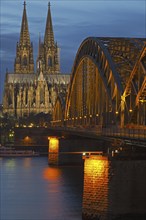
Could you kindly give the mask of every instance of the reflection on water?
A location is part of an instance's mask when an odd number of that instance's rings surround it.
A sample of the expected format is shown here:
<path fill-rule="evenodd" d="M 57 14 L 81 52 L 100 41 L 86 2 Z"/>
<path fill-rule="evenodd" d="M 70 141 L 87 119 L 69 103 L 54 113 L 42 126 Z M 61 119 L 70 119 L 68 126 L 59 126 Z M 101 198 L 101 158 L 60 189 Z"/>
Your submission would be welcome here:
<path fill-rule="evenodd" d="M 146 161 L 133 160 L 125 159 L 127 160 L 115 159 L 109 159 L 108 157 L 94 156 L 86 157 L 84 164 L 84 179 L 83 202 L 83 219 L 90 219 L 88 220 L 96 219 L 105 220 L 109 219 L 113 219 L 134 220 L 132 219 L 142 220 L 146 219 L 146 211 L 145 207 L 146 201 Z"/>
<path fill-rule="evenodd" d="M 31 165 L 31 158 L 29 156 L 28 158 L 24 158 L 24 167 L 29 168 Z"/>
<path fill-rule="evenodd" d="M 16 164 L 16 161 L 13 159 L 11 159 L 7 161 L 5 165 L 8 169 L 11 168 L 11 169 L 15 168 Z"/>
<path fill-rule="evenodd" d="M 22 158 L 8 159 L 4 158 L 0 160 L 0 172 L 1 180 L 0 184 L 1 194 L 0 219 L 3 220 L 55 220 L 82 220 L 82 210 L 83 212 L 83 217 L 87 217 L 85 219 L 92 220 L 94 216 L 96 219 L 105 220 L 119 219 L 126 220 L 142 220 L 146 219 L 146 212 L 145 208 L 146 200 L 146 161 L 142 160 L 126 160 L 110 159 L 106 157 L 97 156 L 92 156 L 85 160 L 84 178 L 83 175 L 83 167 L 76 166 L 48 167 L 48 158 L 43 157 L 41 158 Z M 82 206 L 82 196 L 83 198 L 83 209 Z M 84 186 L 84 193 L 83 190 L 83 184 Z"/>
<path fill-rule="evenodd" d="M 0 184 L 1 194 L 0 219 L 3 220 L 43 220 L 81 220 L 82 195 L 82 191 L 83 167 L 60 167 L 56 168 L 48 167 L 48 158 L 42 157 L 43 158 L 36 157 L 38 158 L 21 158 L 9 159 L 3 158 L 0 163 L 1 186 Z M 13 168 L 7 164 L 15 164 Z"/>
<path fill-rule="evenodd" d="M 43 172 L 43 177 L 45 180 L 52 181 L 56 181 L 60 178 L 61 172 L 61 170 L 57 168 L 49 167 L 48 167 L 44 169 Z"/>

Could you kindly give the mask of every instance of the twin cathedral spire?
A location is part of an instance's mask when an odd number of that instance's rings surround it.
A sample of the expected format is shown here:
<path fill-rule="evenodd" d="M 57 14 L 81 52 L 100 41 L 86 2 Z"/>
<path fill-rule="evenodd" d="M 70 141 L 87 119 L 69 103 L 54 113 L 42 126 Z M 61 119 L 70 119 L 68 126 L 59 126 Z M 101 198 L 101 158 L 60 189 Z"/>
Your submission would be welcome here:
<path fill-rule="evenodd" d="M 51 13 L 50 2 L 48 5 L 48 12 L 45 31 L 44 42 L 41 42 L 41 38 L 39 36 L 39 47 L 37 61 L 37 71 L 39 71 L 41 65 L 42 70 L 44 74 L 56 74 L 60 73 L 60 62 L 59 49 L 57 45 L 54 40 L 53 26 L 52 23 Z M 30 74 L 34 73 L 34 66 L 33 49 L 33 45 L 30 40 L 30 37 L 28 23 L 26 9 L 26 3 L 24 0 L 24 6 L 22 19 L 20 37 L 19 42 L 17 42 L 16 53 L 15 63 L 14 66 L 14 70 L 16 74 Z"/>

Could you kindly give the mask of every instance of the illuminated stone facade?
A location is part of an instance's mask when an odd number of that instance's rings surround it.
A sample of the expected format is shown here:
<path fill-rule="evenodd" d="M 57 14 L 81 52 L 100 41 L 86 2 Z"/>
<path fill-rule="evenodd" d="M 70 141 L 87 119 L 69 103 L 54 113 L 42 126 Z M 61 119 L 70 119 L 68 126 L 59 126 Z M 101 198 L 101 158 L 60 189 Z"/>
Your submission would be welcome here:
<path fill-rule="evenodd" d="M 48 12 L 44 40 L 43 44 L 39 38 L 39 49 L 37 61 L 37 70 L 35 74 L 34 67 L 33 50 L 33 46 L 30 40 L 26 9 L 26 5 L 24 1 L 24 7 L 21 27 L 20 38 L 19 42 L 17 42 L 16 51 L 16 56 L 14 66 L 14 73 L 6 73 L 5 85 L 4 92 L 3 101 L 3 105 L 4 113 L 7 113 L 18 118 L 21 117 L 28 116 L 32 113 L 36 114 L 42 112 L 47 113 L 51 113 L 55 103 L 57 95 L 61 92 L 62 93 L 66 93 L 67 87 L 69 83 L 70 79 L 70 75 L 64 74 L 60 74 L 60 62 L 59 49 L 57 45 L 54 41 L 54 37 L 50 7 L 50 3 L 48 7 Z"/>
<path fill-rule="evenodd" d="M 54 36 L 52 22 L 50 6 L 50 2 L 49 5 L 49 6 L 47 18 L 46 27 L 44 39 L 44 43 L 41 42 L 41 39 L 39 39 L 39 50 L 37 62 L 37 69 L 39 72 L 39 63 L 41 60 L 43 67 L 43 73 L 46 74 L 59 74 L 60 72 L 60 50 L 58 46 L 57 45 L 57 41 L 55 44 L 54 40 Z"/>
<path fill-rule="evenodd" d="M 83 202 L 82 210 L 83 214 L 83 219 L 100 219 L 104 220 L 108 219 L 107 212 L 106 214 L 108 207 L 108 192 L 109 176 L 108 172 L 109 166 L 109 162 L 106 157 L 98 156 L 92 156 L 88 158 L 85 158 L 84 167 L 84 181 Z"/>
<path fill-rule="evenodd" d="M 120 220 L 141 219 L 145 219 L 146 213 L 145 205 L 146 200 L 145 193 L 146 192 L 143 187 L 146 183 L 146 177 L 145 173 L 146 165 L 146 161 L 144 160 L 140 162 L 136 159 L 131 160 L 127 158 L 126 159 L 120 158 L 109 158 L 105 156 L 95 155 L 92 155 L 83 157 L 84 161 L 84 184 L 83 193 L 82 216 L 82 220 L 93 220 L 98 219 L 103 220 L 122 219 Z"/>
<path fill-rule="evenodd" d="M 34 73 L 34 67 L 33 50 L 33 46 L 30 40 L 30 38 L 28 26 L 27 16 L 26 11 L 26 6 L 24 2 L 24 7 L 22 21 L 20 36 L 20 38 L 19 42 L 17 42 L 16 52 L 16 56 L 15 60 L 14 69 L 16 74 L 27 74 Z"/>
<path fill-rule="evenodd" d="M 59 155 L 59 139 L 54 137 L 50 137 L 49 140 L 48 156 L 48 159 L 49 165 L 58 165 Z"/>

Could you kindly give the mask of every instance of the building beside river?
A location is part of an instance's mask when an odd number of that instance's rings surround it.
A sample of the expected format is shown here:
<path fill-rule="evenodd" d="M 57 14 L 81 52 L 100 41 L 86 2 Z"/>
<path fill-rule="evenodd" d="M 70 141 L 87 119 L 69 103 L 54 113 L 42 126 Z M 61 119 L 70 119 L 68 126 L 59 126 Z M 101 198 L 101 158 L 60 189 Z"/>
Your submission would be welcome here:
<path fill-rule="evenodd" d="M 54 39 L 54 35 L 51 15 L 50 2 L 48 8 L 48 13 L 47 17 L 45 33 L 44 37 L 44 41 L 42 42 L 39 36 L 38 54 L 36 64 L 36 70 L 35 72 L 33 53 L 33 45 L 30 39 L 26 9 L 26 4 L 24 1 L 24 6 L 22 20 L 19 43 L 17 41 L 16 50 L 16 55 L 14 65 L 14 72 L 8 72 L 7 70 L 5 81 L 4 93 L 3 98 L 3 112 L 11 116 L 15 116 L 17 118 L 26 117 L 30 115 L 31 113 L 36 114 L 43 112 L 52 114 L 52 110 L 55 104 L 56 98 L 59 93 L 66 93 L 67 88 L 70 80 L 70 74 L 62 74 L 60 71 L 60 49 Z"/>

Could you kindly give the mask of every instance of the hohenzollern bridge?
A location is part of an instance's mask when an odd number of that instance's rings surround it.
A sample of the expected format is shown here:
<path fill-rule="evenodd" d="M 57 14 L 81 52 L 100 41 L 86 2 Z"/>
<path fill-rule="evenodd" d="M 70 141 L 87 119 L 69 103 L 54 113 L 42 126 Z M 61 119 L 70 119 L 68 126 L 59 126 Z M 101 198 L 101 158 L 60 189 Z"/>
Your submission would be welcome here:
<path fill-rule="evenodd" d="M 119 38 L 89 37 L 82 42 L 77 52 L 72 71 L 70 83 L 68 90 L 67 96 L 65 97 L 60 94 L 57 98 L 52 121 L 53 126 L 82 129 L 104 128 L 108 129 L 112 128 L 119 129 L 139 129 L 141 135 L 146 128 L 146 39 L 138 38 Z"/>

